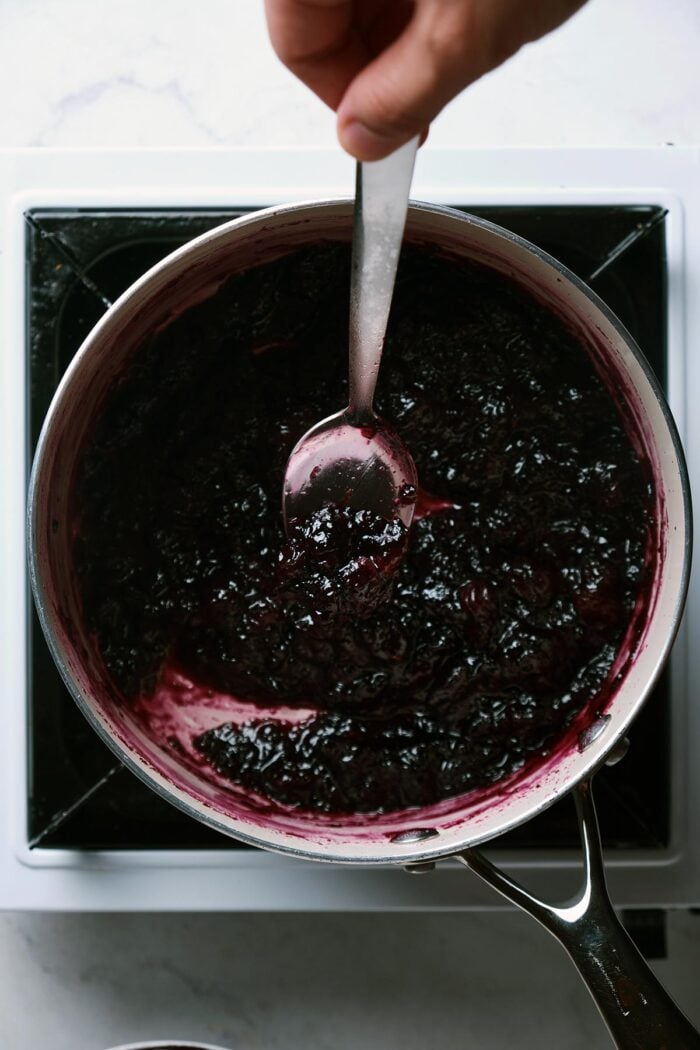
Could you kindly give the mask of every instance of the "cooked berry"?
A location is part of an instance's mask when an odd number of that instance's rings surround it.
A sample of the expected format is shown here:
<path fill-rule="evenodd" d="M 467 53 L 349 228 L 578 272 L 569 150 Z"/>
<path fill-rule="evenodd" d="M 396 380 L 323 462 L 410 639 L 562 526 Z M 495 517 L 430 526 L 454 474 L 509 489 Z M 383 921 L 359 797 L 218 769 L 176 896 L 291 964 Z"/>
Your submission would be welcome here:
<path fill-rule="evenodd" d="M 110 395 L 83 457 L 78 485 L 76 559 L 86 615 L 124 704 L 153 695 L 166 667 L 179 667 L 205 691 L 219 690 L 258 706 L 299 708 L 294 724 L 263 714 L 239 726 L 233 719 L 196 738 L 195 745 L 218 772 L 246 788 L 283 804 L 328 812 L 387 810 L 430 803 L 506 777 L 551 749 L 584 705 L 596 707 L 638 595 L 646 587 L 645 555 L 653 492 L 613 402 L 582 346 L 559 320 L 510 281 L 484 269 L 412 249 L 402 260 L 378 394 L 379 411 L 398 428 L 415 458 L 422 489 L 400 492 L 396 508 L 416 503 L 409 534 L 401 523 L 331 505 L 283 535 L 280 488 L 287 455 L 306 428 L 345 402 L 348 249 L 328 243 L 233 277 L 208 301 L 193 307 L 147 341 Z"/>

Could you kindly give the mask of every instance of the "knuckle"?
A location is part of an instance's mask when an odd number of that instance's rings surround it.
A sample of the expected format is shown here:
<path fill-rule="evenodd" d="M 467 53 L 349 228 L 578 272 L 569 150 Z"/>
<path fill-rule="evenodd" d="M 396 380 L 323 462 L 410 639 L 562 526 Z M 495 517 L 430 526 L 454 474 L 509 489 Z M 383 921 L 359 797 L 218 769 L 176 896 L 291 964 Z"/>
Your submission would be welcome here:
<path fill-rule="evenodd" d="M 366 99 L 366 123 L 375 131 L 388 131 L 399 134 L 416 132 L 422 125 L 423 121 L 422 115 L 416 112 L 415 104 L 408 108 L 406 103 L 405 94 L 392 79 L 386 78 L 380 83 L 374 83 L 368 91 Z"/>
<path fill-rule="evenodd" d="M 344 44 L 347 31 L 346 20 L 351 0 L 284 0 L 277 9 L 270 7 L 270 11 L 274 16 L 268 23 L 270 40 L 277 57 L 289 68 L 293 68 L 332 59 Z"/>
<path fill-rule="evenodd" d="M 455 17 L 440 17 L 436 14 L 432 17 L 425 28 L 426 49 L 436 68 L 445 66 L 452 67 L 462 62 L 471 42 L 479 39 L 479 21 L 470 5 L 462 11 L 459 19 Z"/>
<path fill-rule="evenodd" d="M 429 5 L 424 28 L 426 47 L 432 57 L 437 77 L 444 76 L 446 70 L 456 77 L 467 67 L 477 76 L 500 64 L 515 53 L 520 45 L 517 20 L 495 17 L 493 10 L 477 2 L 466 3 L 461 0 L 448 0 L 443 4 Z"/>

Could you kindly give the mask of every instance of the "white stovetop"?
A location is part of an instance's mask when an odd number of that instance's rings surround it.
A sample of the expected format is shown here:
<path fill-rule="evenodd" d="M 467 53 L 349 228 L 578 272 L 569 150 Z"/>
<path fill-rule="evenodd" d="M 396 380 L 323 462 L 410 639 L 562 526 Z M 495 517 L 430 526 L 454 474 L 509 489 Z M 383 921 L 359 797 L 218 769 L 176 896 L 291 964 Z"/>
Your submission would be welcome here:
<path fill-rule="evenodd" d="M 573 1050 L 602 1050 L 609 1045 L 598 1017 L 559 948 L 527 918 L 511 914 L 345 916 L 341 915 L 115 916 L 0 915 L 0 1046 L 8 1050 L 98 1050 L 111 1044 L 168 1035 L 243 1048 L 410 1050 L 432 1044 L 444 1050 L 472 1045 L 482 1050 L 558 1046 Z M 277 65 L 266 42 L 260 0 L 0 0 L 0 146 L 333 146 L 332 116 Z M 551 38 L 529 48 L 454 103 L 434 127 L 428 146 L 546 146 L 697 145 L 700 139 L 700 4 L 695 0 L 592 0 L 578 17 Z M 672 916 L 669 960 L 657 968 L 670 989 L 700 1024 L 697 986 L 700 973 L 700 918 Z"/>

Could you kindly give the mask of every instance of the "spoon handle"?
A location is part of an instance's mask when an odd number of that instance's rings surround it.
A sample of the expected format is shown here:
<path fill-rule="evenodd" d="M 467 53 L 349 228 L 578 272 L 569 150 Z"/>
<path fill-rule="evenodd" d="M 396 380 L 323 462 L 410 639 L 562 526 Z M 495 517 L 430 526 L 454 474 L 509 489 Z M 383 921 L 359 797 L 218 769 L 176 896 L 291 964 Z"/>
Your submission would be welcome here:
<path fill-rule="evenodd" d="M 419 138 L 418 136 L 381 161 L 357 163 L 351 273 L 349 346 L 349 418 L 360 425 L 373 419 L 373 401 L 395 281 L 396 272 L 406 217 L 409 193 Z"/>

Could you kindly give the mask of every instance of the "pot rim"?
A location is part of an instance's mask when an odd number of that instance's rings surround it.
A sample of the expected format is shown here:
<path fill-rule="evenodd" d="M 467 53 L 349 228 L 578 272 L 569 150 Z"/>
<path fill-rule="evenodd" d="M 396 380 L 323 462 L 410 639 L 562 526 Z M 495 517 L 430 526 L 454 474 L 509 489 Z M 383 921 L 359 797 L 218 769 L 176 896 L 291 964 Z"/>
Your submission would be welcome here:
<path fill-rule="evenodd" d="M 224 1047 L 212 1044 L 179 1040 L 157 1040 L 152 1041 L 122 1044 L 107 1049 L 109 1050 L 227 1050 Z"/>
<path fill-rule="evenodd" d="M 83 693 L 69 669 L 45 598 L 45 586 L 37 551 L 38 523 L 36 509 L 37 494 L 48 438 L 82 362 L 102 333 L 132 300 L 156 278 L 171 270 L 179 272 L 182 262 L 199 248 L 228 238 L 232 232 L 276 220 L 345 207 L 350 215 L 354 202 L 351 198 L 298 202 L 257 210 L 211 229 L 167 255 L 128 287 L 93 327 L 73 357 L 58 386 L 40 431 L 29 481 L 27 527 L 30 580 L 39 619 L 50 651 L 68 690 L 95 731 L 124 765 L 159 795 L 191 817 L 246 844 L 304 860 L 357 866 L 404 865 L 438 860 L 499 836 L 537 815 L 585 779 L 593 775 L 625 733 L 659 678 L 679 629 L 689 584 L 692 544 L 692 515 L 690 487 L 685 459 L 678 431 L 661 386 L 634 338 L 601 298 L 567 267 L 531 242 L 489 221 L 446 206 L 410 201 L 408 222 L 413 213 L 450 217 L 508 242 L 550 267 L 599 311 L 639 365 L 665 423 L 677 466 L 683 510 L 683 534 L 682 562 L 676 597 L 663 643 L 656 646 L 654 665 L 638 698 L 612 734 L 605 732 L 592 743 L 575 774 L 566 780 L 566 792 L 556 790 L 531 805 L 525 812 L 508 818 L 496 832 L 472 832 L 458 844 L 448 847 L 431 837 L 422 848 L 416 841 L 414 850 L 396 844 L 393 856 L 366 854 L 349 856 L 298 845 L 299 836 L 286 834 L 284 843 L 270 842 L 261 831 L 255 835 L 231 826 L 220 812 L 205 804 L 199 804 L 175 787 L 141 755 L 123 745 L 97 711 L 89 696 Z M 231 822 L 241 823 L 240 818 L 230 818 Z M 416 811 L 418 823 L 423 811 Z"/>

